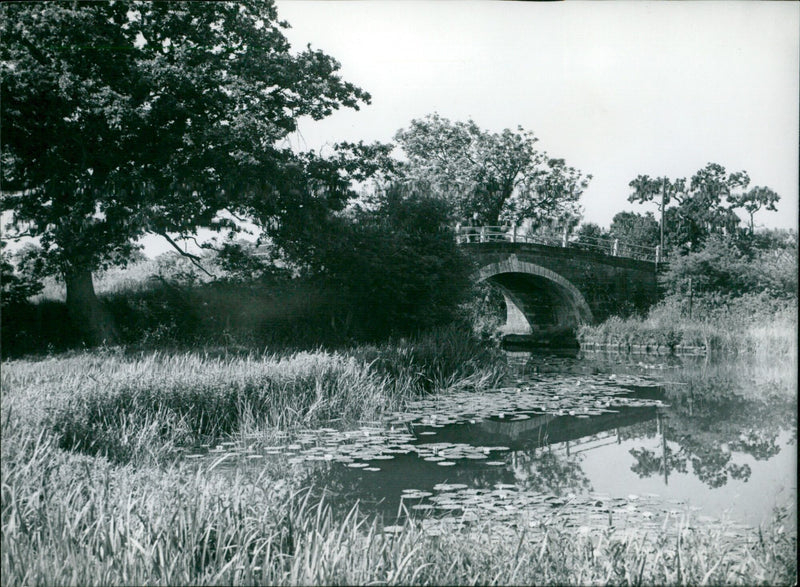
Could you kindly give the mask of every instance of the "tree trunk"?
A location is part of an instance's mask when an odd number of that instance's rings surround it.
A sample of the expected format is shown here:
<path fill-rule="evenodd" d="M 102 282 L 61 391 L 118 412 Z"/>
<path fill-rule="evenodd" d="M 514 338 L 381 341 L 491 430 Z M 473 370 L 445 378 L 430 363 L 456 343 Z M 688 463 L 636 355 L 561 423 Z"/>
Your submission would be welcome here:
<path fill-rule="evenodd" d="M 74 327 L 80 331 L 86 343 L 92 346 L 104 344 L 114 344 L 117 340 L 117 333 L 110 315 L 101 304 L 95 293 L 91 271 L 83 269 L 78 269 L 65 276 L 67 296 L 66 303 L 69 315 Z"/>

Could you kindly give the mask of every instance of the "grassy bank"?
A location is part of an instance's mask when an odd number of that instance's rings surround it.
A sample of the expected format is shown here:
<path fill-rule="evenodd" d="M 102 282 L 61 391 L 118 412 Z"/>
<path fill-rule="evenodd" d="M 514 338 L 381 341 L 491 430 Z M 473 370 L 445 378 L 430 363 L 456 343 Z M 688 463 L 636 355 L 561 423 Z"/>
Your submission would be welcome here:
<path fill-rule="evenodd" d="M 503 372 L 493 352 L 454 328 L 435 331 L 419 338 L 356 347 L 348 351 L 261 353 L 213 349 L 176 352 L 154 351 L 127 351 L 121 348 L 68 354 L 37 360 L 5 361 L 2 376 L 4 413 L 23 420 L 30 428 L 54 433 L 61 448 L 103 455 L 119 463 L 150 456 L 158 459 L 179 447 L 247 432 L 254 429 L 284 429 L 377 420 L 385 411 L 398 409 L 406 399 L 456 385 L 479 385 L 495 382 Z"/>
<path fill-rule="evenodd" d="M 670 297 L 651 309 L 646 317 L 612 318 L 597 326 L 582 326 L 578 332 L 579 342 L 584 349 L 599 348 L 611 348 L 616 350 L 666 353 L 685 352 L 745 354 L 760 357 L 782 357 L 797 360 L 797 300 L 776 300 L 763 295 L 748 295 L 735 298 L 709 297 L 693 300 L 691 314 L 687 299 L 675 296 Z"/>

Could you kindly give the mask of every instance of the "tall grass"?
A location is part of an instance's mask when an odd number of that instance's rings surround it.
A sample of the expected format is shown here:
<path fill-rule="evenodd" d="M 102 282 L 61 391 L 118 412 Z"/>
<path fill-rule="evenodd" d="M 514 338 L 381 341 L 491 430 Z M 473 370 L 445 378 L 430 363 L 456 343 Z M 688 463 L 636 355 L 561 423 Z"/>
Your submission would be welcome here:
<path fill-rule="evenodd" d="M 596 326 L 582 326 L 578 332 L 579 342 L 584 346 L 596 345 L 618 347 L 624 350 L 637 346 L 643 350 L 673 352 L 683 349 L 712 353 L 744 354 L 759 357 L 780 358 L 797 361 L 797 300 L 774 300 L 762 295 L 748 295 L 737 298 L 700 298 L 694 303 L 691 316 L 685 299 L 672 297 L 653 307 L 645 318 L 633 316 L 626 319 L 613 317 Z"/>
<path fill-rule="evenodd" d="M 6 361 L 2 372 L 3 410 L 27 421 L 31 427 L 53 431 L 61 447 L 102 455 L 121 463 L 137 458 L 161 458 L 182 446 L 257 429 L 309 427 L 337 423 L 342 426 L 361 421 L 375 421 L 388 411 L 398 410 L 411 397 L 456 385 L 481 387 L 498 381 L 503 368 L 481 344 L 450 329 L 409 340 L 341 352 L 320 350 L 284 353 L 237 353 L 203 351 L 165 352 L 126 352 L 120 349 L 76 353 L 38 360 Z"/>

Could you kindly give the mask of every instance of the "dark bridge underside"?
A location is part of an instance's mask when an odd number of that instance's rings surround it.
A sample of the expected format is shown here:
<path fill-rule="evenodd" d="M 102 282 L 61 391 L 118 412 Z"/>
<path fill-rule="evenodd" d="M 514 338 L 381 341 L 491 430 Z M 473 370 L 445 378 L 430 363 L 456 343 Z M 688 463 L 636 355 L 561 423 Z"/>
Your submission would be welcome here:
<path fill-rule="evenodd" d="M 507 314 L 506 327 L 507 333 L 521 334 L 540 333 L 573 329 L 581 322 L 581 316 L 568 292 L 551 280 L 540 276 L 524 273 L 500 273 L 486 280 L 499 287 L 505 297 Z"/>

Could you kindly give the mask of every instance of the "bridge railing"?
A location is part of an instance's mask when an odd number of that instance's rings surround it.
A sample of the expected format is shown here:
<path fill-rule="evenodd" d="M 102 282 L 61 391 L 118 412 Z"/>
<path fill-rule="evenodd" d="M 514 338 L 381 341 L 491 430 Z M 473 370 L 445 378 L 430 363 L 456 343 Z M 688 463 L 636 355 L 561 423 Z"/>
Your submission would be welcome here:
<path fill-rule="evenodd" d="M 613 256 L 629 258 L 659 263 L 665 260 L 660 247 L 649 247 L 620 241 L 616 239 L 608 239 L 566 234 L 560 237 L 551 235 L 532 235 L 521 231 L 517 226 L 457 226 L 454 231 L 457 244 L 474 243 L 507 242 L 536 244 L 593 251 Z"/>

